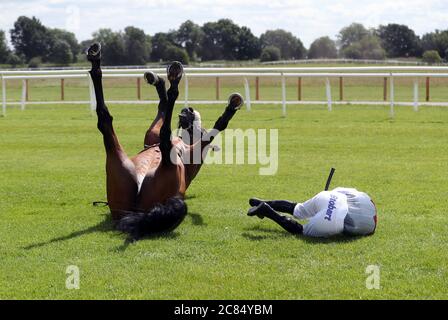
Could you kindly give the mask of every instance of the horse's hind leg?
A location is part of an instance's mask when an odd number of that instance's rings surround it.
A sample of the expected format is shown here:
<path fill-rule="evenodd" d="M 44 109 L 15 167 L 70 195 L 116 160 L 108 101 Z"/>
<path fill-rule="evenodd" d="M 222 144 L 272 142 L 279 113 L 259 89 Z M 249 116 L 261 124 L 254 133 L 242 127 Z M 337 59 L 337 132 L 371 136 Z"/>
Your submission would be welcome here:
<path fill-rule="evenodd" d="M 159 101 L 158 110 L 156 117 L 147 131 L 145 137 L 144 142 L 145 148 L 155 144 L 160 143 L 160 130 L 164 122 L 165 116 L 168 100 L 164 79 L 159 77 L 155 74 L 151 72 L 147 72 L 144 76 L 149 85 L 154 85 L 157 91 L 159 97 Z"/>
<path fill-rule="evenodd" d="M 182 64 L 179 62 L 173 62 L 168 69 L 168 79 L 170 82 L 170 87 L 167 93 L 168 100 L 165 112 L 165 118 L 160 130 L 160 148 L 162 155 L 162 163 L 165 165 L 174 164 L 171 160 L 172 141 L 171 140 L 171 123 L 174 106 L 179 94 L 178 86 L 182 76 L 183 70 Z"/>
<path fill-rule="evenodd" d="M 97 127 L 102 134 L 106 153 L 107 192 L 108 203 L 114 218 L 119 218 L 119 211 L 131 211 L 135 205 L 135 200 L 138 190 L 135 168 L 133 163 L 128 157 L 119 142 L 113 128 L 113 119 L 104 101 L 102 82 L 101 59 L 101 48 L 99 44 L 94 44 L 89 49 L 87 53 L 88 60 L 92 62 L 92 68 L 90 72 L 91 78 L 94 86 L 97 104 L 96 111 L 98 118 Z"/>
<path fill-rule="evenodd" d="M 178 90 L 178 86 L 182 76 L 183 70 L 182 64 L 178 62 L 173 62 L 169 67 L 167 71 L 168 75 L 168 79 L 170 82 L 170 90 L 166 91 L 164 79 L 152 72 L 147 72 L 144 76 L 147 83 L 155 86 L 159 97 L 159 103 L 157 115 L 146 134 L 144 143 L 146 148 L 147 147 L 161 142 L 161 130 L 164 124 L 168 123 L 165 129 L 169 128 L 169 132 L 171 136 L 171 125 L 172 113 L 175 102 L 179 94 Z"/>

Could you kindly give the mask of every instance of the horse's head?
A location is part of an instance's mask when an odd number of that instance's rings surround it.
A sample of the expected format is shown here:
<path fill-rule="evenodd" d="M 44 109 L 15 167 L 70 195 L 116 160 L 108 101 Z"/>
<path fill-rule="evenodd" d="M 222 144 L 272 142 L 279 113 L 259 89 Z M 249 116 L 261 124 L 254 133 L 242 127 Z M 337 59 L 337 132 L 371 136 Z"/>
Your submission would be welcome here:
<path fill-rule="evenodd" d="M 181 111 L 179 115 L 179 123 L 178 127 L 188 131 L 191 135 L 192 134 L 194 130 L 199 130 L 200 133 L 201 129 L 201 116 L 199 112 L 195 110 L 191 107 L 186 107 L 181 110 Z"/>
<path fill-rule="evenodd" d="M 181 110 L 179 117 L 179 121 L 178 128 L 182 128 L 182 133 L 181 137 L 184 142 L 188 144 L 192 144 L 202 137 L 201 116 L 199 112 L 195 110 L 191 107 L 186 107 Z"/>

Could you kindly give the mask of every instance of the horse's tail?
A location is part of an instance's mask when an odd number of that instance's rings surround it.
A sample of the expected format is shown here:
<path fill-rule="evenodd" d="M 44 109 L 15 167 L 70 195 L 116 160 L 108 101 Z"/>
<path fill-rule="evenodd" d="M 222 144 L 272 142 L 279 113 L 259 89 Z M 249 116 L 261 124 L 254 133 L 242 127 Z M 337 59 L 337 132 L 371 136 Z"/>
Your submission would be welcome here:
<path fill-rule="evenodd" d="M 158 204 L 147 213 L 136 212 L 127 215 L 120 220 L 117 225 L 117 229 L 130 235 L 132 239 L 137 240 L 145 236 L 163 232 L 168 232 L 174 230 L 184 219 L 187 214 L 187 205 L 181 198 L 173 197 L 168 200 L 165 205 Z"/>

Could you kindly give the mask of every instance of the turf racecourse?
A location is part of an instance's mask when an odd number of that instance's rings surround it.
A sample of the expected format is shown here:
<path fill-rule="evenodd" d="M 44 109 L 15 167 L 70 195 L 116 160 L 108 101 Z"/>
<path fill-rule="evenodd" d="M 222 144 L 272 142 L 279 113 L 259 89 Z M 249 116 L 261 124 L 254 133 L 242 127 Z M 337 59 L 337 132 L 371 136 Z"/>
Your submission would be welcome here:
<path fill-rule="evenodd" d="M 67 299 L 304 299 L 448 298 L 447 250 L 448 236 L 447 174 L 448 170 L 448 108 L 424 107 L 416 114 L 410 107 L 396 107 L 396 119 L 389 120 L 387 107 L 361 106 L 336 106 L 331 114 L 322 106 L 289 106 L 287 118 L 281 118 L 280 106 L 254 106 L 252 112 L 241 110 L 230 124 L 230 128 L 279 128 L 279 171 L 275 176 L 259 176 L 257 165 L 205 165 L 188 192 L 189 217 L 172 233 L 127 245 L 124 236 L 112 230 L 107 208 L 92 207 L 92 201 L 105 199 L 104 151 L 101 137 L 96 128 L 96 122 L 85 106 L 58 105 L 29 107 L 23 112 L 16 108 L 8 108 L 8 116 L 0 120 L 0 299 L 20 298 Z M 354 186 L 371 194 L 379 209 L 379 226 L 375 236 L 357 239 L 310 240 L 292 236 L 270 221 L 246 217 L 247 199 L 254 195 L 265 198 L 307 199 L 322 189 L 330 166 L 338 168 L 332 186 Z M 155 106 L 133 106 L 115 105 L 110 107 L 118 135 L 128 154 L 135 154 L 142 146 L 144 133 L 155 112 Z M 367 265 L 379 265 L 381 272 L 381 290 L 366 290 Z M 79 290 L 66 290 L 66 268 L 70 265 L 79 266 L 81 274 Z M 219 106 L 199 106 L 205 125 L 209 128 L 223 109 Z"/>

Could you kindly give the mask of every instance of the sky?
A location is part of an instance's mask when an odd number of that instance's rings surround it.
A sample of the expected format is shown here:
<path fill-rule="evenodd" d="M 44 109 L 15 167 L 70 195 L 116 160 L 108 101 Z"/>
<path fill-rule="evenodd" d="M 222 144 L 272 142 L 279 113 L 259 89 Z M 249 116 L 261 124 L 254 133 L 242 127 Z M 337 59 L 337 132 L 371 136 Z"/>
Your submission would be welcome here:
<path fill-rule="evenodd" d="M 351 0 L 273 0 L 269 1 L 255 0 L 116 0 L 24 0 L 18 1 L 0 0 L 0 29 L 9 32 L 18 16 L 35 16 L 42 21 L 44 25 L 55 28 L 62 28 L 74 32 L 80 41 L 90 39 L 92 33 L 100 28 L 110 28 L 116 31 L 121 30 L 130 25 L 139 27 L 149 34 L 177 29 L 181 23 L 189 19 L 200 25 L 206 22 L 215 21 L 221 18 L 229 18 L 239 25 L 249 27 L 257 37 L 267 30 L 281 28 L 289 31 L 302 40 L 307 48 L 317 37 L 326 36 L 335 39 L 340 29 L 354 22 L 362 23 L 367 27 L 376 27 L 381 24 L 394 23 L 406 24 L 419 35 L 439 29 L 440 30 L 448 29 L 448 0 L 377 0 L 373 1 Z"/>

